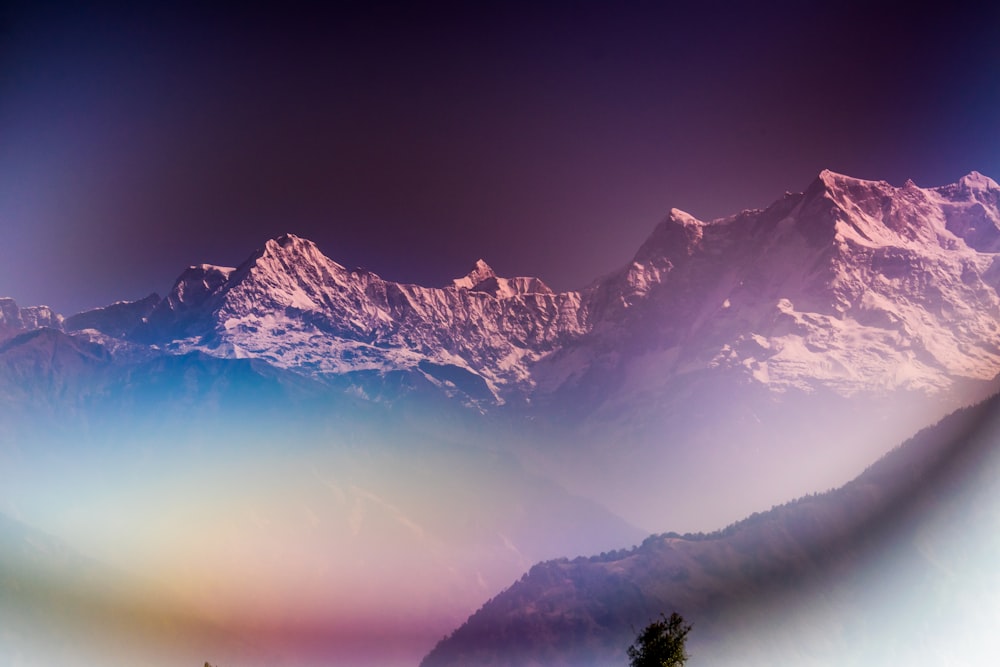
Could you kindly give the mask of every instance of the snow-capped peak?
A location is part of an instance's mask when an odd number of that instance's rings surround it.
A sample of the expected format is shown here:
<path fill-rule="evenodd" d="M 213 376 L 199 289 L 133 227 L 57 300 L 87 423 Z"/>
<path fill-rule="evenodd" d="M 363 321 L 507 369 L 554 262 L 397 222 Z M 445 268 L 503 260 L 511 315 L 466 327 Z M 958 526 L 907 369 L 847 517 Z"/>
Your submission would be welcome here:
<path fill-rule="evenodd" d="M 496 278 L 498 274 L 482 259 L 478 259 L 469 273 L 462 277 L 453 280 L 452 285 L 457 288 L 464 289 L 471 289 L 480 283 L 490 278 Z"/>
<path fill-rule="evenodd" d="M 992 179 L 976 171 L 972 171 L 958 181 L 960 185 L 970 190 L 1000 190 L 1000 186 Z"/>
<path fill-rule="evenodd" d="M 185 273 L 210 274 L 217 274 L 227 278 L 236 269 L 233 267 L 229 267 L 204 263 L 203 264 L 191 265 Z"/>
<path fill-rule="evenodd" d="M 310 246 L 314 245 L 311 241 L 290 233 L 286 233 L 278 237 L 268 240 L 265 245 L 265 248 L 272 251 L 281 248 L 290 248 L 300 246 Z"/>
<path fill-rule="evenodd" d="M 633 262 L 639 264 L 656 263 L 666 259 L 672 261 L 681 255 L 690 255 L 703 236 L 705 223 L 686 212 L 676 208 L 672 208 L 664 220 L 658 225 L 636 253 Z"/>
<path fill-rule="evenodd" d="M 271 240 L 264 244 L 264 249 L 262 255 L 279 256 L 286 256 L 290 253 L 297 254 L 312 255 L 319 254 L 319 250 L 313 242 L 308 239 L 303 238 L 294 234 L 284 234 Z"/>
<path fill-rule="evenodd" d="M 702 225 L 704 223 L 687 212 L 677 208 L 671 208 L 667 216 L 667 220 L 684 225 Z"/>
<path fill-rule="evenodd" d="M 323 254 L 313 241 L 292 234 L 286 233 L 265 243 L 264 247 L 253 256 L 236 271 L 241 278 L 244 273 L 251 272 L 268 281 L 264 276 L 271 276 L 271 279 L 282 281 L 286 276 L 297 275 L 306 282 L 322 282 L 329 276 L 339 283 L 345 279 L 347 269 Z"/>
<path fill-rule="evenodd" d="M 816 180 L 820 183 L 827 189 L 836 188 L 839 182 L 846 178 L 845 176 L 828 169 L 823 169 L 818 175 Z"/>
<path fill-rule="evenodd" d="M 862 179 L 838 173 L 828 169 L 823 169 L 817 177 L 815 183 L 821 184 L 824 190 L 835 192 L 853 189 L 870 189 L 893 188 L 890 184 L 882 180 L 876 180 Z"/>

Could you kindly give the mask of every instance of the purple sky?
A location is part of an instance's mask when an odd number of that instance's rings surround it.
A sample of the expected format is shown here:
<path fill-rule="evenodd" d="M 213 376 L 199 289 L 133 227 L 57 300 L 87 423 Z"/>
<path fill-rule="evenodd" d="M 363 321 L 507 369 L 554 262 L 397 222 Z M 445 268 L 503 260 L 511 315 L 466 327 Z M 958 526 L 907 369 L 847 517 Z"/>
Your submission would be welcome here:
<path fill-rule="evenodd" d="M 899 184 L 909 177 L 924 187 L 952 182 L 972 169 L 1000 178 L 1000 4 L 959 4 L 924 10 L 916 3 L 684 3 L 583 3 L 572 11 L 541 3 L 399 5 L 358 1 L 321 14 L 293 3 L 267 13 L 174 6 L 162 10 L 66 8 L 44 3 L 5 4 L 0 33 L 0 289 L 23 305 L 46 303 L 65 313 L 167 290 L 185 265 L 204 262 L 237 264 L 269 238 L 290 231 L 314 240 L 333 260 L 366 267 L 389 279 L 438 285 L 465 272 L 479 256 L 505 275 L 538 275 L 558 289 L 577 288 L 626 262 L 670 206 L 706 219 L 768 204 L 788 190 L 802 190 L 822 168 Z"/>

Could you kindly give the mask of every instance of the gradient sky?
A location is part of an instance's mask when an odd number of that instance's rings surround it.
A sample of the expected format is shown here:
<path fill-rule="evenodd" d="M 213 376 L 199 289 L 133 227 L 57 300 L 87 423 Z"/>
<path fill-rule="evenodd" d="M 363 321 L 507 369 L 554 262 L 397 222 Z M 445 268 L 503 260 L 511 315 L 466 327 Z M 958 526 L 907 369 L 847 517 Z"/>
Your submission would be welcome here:
<path fill-rule="evenodd" d="M 1000 178 L 1000 4 L 922 6 L 914 2 L 730 3 L 580 3 L 571 11 L 548 4 L 343 3 L 322 13 L 294 2 L 269 11 L 208 9 L 171 3 L 161 10 L 32 3 L 5 3 L 0 24 L 0 289 L 23 305 L 47 303 L 65 314 L 156 291 L 164 295 L 184 266 L 200 262 L 236 265 L 268 239 L 288 231 L 313 239 L 328 256 L 348 266 L 362 266 L 390 279 L 438 286 L 465 272 L 482 256 L 504 275 L 538 275 L 558 289 L 578 288 L 625 262 L 671 206 L 705 219 L 768 204 L 788 190 L 802 190 L 822 168 L 898 184 L 911 177 L 922 187 L 949 183 L 973 169 Z"/>

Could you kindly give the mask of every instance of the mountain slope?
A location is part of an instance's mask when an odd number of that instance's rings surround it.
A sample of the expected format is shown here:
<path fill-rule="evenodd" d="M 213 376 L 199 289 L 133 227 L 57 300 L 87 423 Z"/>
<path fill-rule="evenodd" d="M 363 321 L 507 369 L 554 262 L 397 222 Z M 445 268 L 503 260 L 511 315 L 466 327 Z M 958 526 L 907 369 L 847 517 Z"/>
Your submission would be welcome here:
<path fill-rule="evenodd" d="M 693 624 L 690 665 L 843 664 L 990 664 L 998 646 L 991 628 L 999 607 L 1000 543 L 993 528 L 1000 519 L 1000 448 L 1000 397 L 992 400 L 954 414 L 902 445 L 841 489 L 803 499 L 751 517 L 713 535 L 659 535 L 630 550 L 539 564 L 503 593 L 491 600 L 424 659 L 422 667 L 457 665 L 570 665 L 574 667 L 625 664 L 625 651 L 639 629 L 662 612 L 679 611 Z"/>
<path fill-rule="evenodd" d="M 159 296 L 154 293 L 141 300 L 130 302 L 125 301 L 115 303 L 105 307 L 82 312 L 66 318 L 63 322 L 63 329 L 67 331 L 80 331 L 92 329 L 114 338 L 124 338 L 130 335 L 149 316 L 160 301 Z"/>

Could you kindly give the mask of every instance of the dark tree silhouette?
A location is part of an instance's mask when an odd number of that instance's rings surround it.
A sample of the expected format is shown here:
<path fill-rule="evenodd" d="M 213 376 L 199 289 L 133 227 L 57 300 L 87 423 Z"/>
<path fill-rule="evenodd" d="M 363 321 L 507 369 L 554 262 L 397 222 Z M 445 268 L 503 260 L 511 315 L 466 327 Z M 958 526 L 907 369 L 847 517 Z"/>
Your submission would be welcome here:
<path fill-rule="evenodd" d="M 652 623 L 639 633 L 634 644 L 628 648 L 627 654 L 630 660 L 629 667 L 681 667 L 689 657 L 685 649 L 686 638 L 691 628 L 678 613 L 674 612 L 668 619 L 661 614 L 661 619 Z"/>

